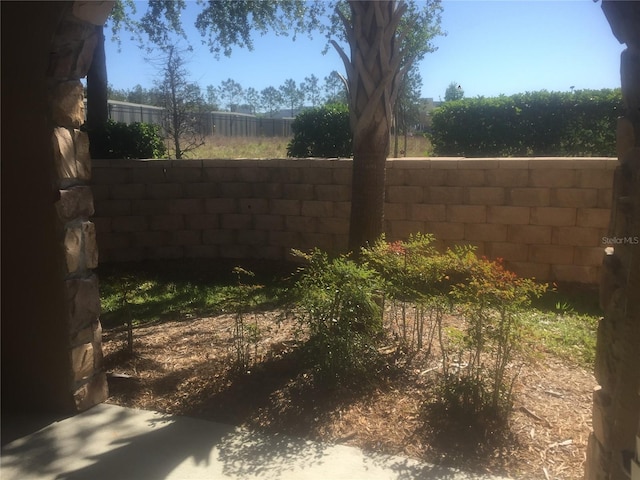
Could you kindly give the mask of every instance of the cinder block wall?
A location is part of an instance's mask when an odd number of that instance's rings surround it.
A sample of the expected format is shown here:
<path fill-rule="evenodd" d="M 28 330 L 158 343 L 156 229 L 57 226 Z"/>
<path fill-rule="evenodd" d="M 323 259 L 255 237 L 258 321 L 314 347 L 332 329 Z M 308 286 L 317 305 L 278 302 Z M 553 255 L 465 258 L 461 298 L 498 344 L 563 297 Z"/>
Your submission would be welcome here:
<path fill-rule="evenodd" d="M 175 258 L 233 258 L 288 259 L 290 248 L 309 249 L 315 246 L 335 253 L 346 250 L 350 211 L 351 160 L 277 159 L 273 160 L 93 160 L 93 173 L 96 229 L 101 262 Z M 548 281 L 572 281 L 597 284 L 609 219 L 615 158 L 529 158 L 483 159 L 428 158 L 424 159 L 388 159 L 385 225 L 388 240 L 404 239 L 412 232 L 431 232 L 445 245 L 476 244 L 479 253 L 494 258 L 500 257 L 518 274 Z"/>

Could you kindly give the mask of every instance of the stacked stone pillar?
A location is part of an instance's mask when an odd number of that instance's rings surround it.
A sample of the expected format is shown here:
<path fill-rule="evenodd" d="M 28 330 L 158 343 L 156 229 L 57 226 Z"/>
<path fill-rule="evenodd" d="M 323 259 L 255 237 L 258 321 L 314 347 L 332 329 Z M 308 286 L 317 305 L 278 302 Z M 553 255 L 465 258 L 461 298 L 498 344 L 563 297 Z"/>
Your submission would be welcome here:
<path fill-rule="evenodd" d="M 619 118 L 617 129 L 617 150 L 619 163 L 614 174 L 613 201 L 608 237 L 615 240 L 605 256 L 601 289 L 601 303 L 606 314 L 599 325 L 595 372 L 599 385 L 593 393 L 593 432 L 590 436 L 587 455 L 586 476 L 587 480 L 640 480 L 640 469 L 636 449 L 636 438 L 640 433 L 640 233 L 640 3 L 604 0 L 602 7 L 616 38 L 628 46 L 621 56 L 621 81 L 624 106 L 623 116 Z"/>
<path fill-rule="evenodd" d="M 100 306 L 98 280 L 93 270 L 99 264 L 94 224 L 88 219 L 94 214 L 93 197 L 89 183 L 91 179 L 91 164 L 88 135 L 80 129 L 85 120 L 82 79 L 87 74 L 98 38 L 97 26 L 104 24 L 114 2 L 77 2 L 69 4 L 52 45 L 48 76 L 51 127 L 51 141 L 55 160 L 54 187 L 60 247 L 64 268 L 60 280 L 64 285 L 67 307 L 68 351 L 71 367 L 69 382 L 76 409 L 80 411 L 107 399 L 107 384 L 102 364 L 101 329 L 99 320 Z"/>

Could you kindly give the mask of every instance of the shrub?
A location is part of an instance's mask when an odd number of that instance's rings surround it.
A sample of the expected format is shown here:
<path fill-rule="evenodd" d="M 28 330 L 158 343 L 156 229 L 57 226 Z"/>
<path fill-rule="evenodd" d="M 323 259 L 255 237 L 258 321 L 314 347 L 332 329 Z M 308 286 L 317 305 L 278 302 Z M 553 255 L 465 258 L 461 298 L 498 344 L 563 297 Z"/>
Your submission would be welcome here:
<path fill-rule="evenodd" d="M 376 300 L 380 295 L 382 286 L 375 271 L 344 256 L 329 260 L 328 255 L 316 249 L 311 254 L 295 253 L 309 262 L 302 270 L 296 288 L 301 323 L 309 332 L 310 338 L 307 344 L 308 357 L 315 370 L 316 377 L 319 381 L 330 385 L 342 380 L 351 380 L 368 374 L 376 358 L 376 341 L 382 330 L 382 315 L 380 307 Z"/>
<path fill-rule="evenodd" d="M 307 110 L 298 114 L 292 124 L 293 138 L 287 147 L 287 156 L 292 157 L 350 157 L 352 153 L 352 137 L 351 133 L 348 106 L 341 104 L 332 104 Z"/>
<path fill-rule="evenodd" d="M 163 140 L 160 127 L 158 125 L 135 122 L 130 124 L 109 120 L 101 129 L 89 132 L 91 153 L 92 158 L 116 159 L 153 158 L 161 158 L 165 156 L 166 150 Z"/>
<path fill-rule="evenodd" d="M 476 98 L 447 102 L 433 112 L 431 141 L 436 155 L 477 157 L 492 156 L 615 156 L 615 130 L 617 118 L 621 113 L 622 103 L 620 90 L 586 90 L 571 92 L 551 92 L 543 91 L 491 98 Z"/>

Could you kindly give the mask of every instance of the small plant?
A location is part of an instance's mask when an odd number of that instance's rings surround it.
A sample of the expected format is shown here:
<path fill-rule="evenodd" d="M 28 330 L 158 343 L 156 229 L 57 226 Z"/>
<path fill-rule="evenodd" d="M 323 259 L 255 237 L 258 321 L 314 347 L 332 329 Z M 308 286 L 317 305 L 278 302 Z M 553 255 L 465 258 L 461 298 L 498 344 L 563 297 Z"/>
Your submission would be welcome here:
<path fill-rule="evenodd" d="M 301 275 L 295 287 L 297 293 L 300 321 L 308 331 L 310 336 L 307 346 L 308 357 L 315 369 L 317 379 L 326 384 L 335 384 L 339 381 L 349 380 L 369 374 L 377 356 L 376 344 L 382 332 L 382 322 L 380 301 L 382 285 L 376 272 L 365 265 L 359 264 L 345 255 L 331 260 L 327 254 L 317 249 L 308 254 L 297 251 L 293 253 L 309 262 L 302 268 Z"/>
<path fill-rule="evenodd" d="M 257 353 L 258 343 L 260 339 L 260 330 L 256 320 L 253 324 L 246 321 L 246 312 L 256 304 L 256 293 L 264 286 L 260 285 L 250 285 L 243 282 L 243 277 L 254 277 L 254 273 L 236 266 L 233 270 L 237 277 L 237 286 L 229 291 L 225 302 L 228 309 L 234 312 L 234 320 L 235 320 L 233 333 L 234 361 L 236 368 L 241 372 L 246 372 L 257 359 Z"/>
<path fill-rule="evenodd" d="M 287 147 L 287 157 L 348 157 L 352 156 L 352 136 L 350 126 L 349 111 L 346 105 L 340 104 L 331 104 L 324 106 L 306 110 L 299 114 L 292 123 L 293 138 Z"/>
<path fill-rule="evenodd" d="M 166 150 L 159 125 L 135 122 L 130 124 L 109 120 L 101 129 L 89 131 L 91 154 L 92 158 L 99 159 L 151 159 L 164 157 Z"/>

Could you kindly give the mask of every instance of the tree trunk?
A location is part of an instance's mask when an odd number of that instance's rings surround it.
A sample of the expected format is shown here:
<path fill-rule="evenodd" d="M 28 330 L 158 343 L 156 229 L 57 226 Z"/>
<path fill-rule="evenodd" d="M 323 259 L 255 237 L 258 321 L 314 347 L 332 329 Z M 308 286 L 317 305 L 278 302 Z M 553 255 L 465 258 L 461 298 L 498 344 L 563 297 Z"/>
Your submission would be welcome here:
<path fill-rule="evenodd" d="M 349 89 L 350 122 L 353 136 L 353 172 L 351 214 L 349 237 L 349 250 L 356 251 L 361 247 L 376 240 L 383 232 L 384 195 L 385 189 L 385 165 L 390 146 L 390 129 L 393 115 L 391 109 L 397 95 L 400 66 L 400 40 L 396 38 L 398 24 L 407 7 L 403 2 L 350 0 L 351 20 L 346 19 L 337 11 L 343 22 L 350 47 L 350 59 L 336 43 L 332 42 L 345 64 Z"/>
<path fill-rule="evenodd" d="M 101 128 L 108 120 L 108 86 L 105 49 L 104 43 L 105 41 L 103 26 L 95 26 L 98 39 L 93 54 L 92 62 L 87 74 L 87 119 L 86 123 L 88 131 L 94 131 Z"/>

